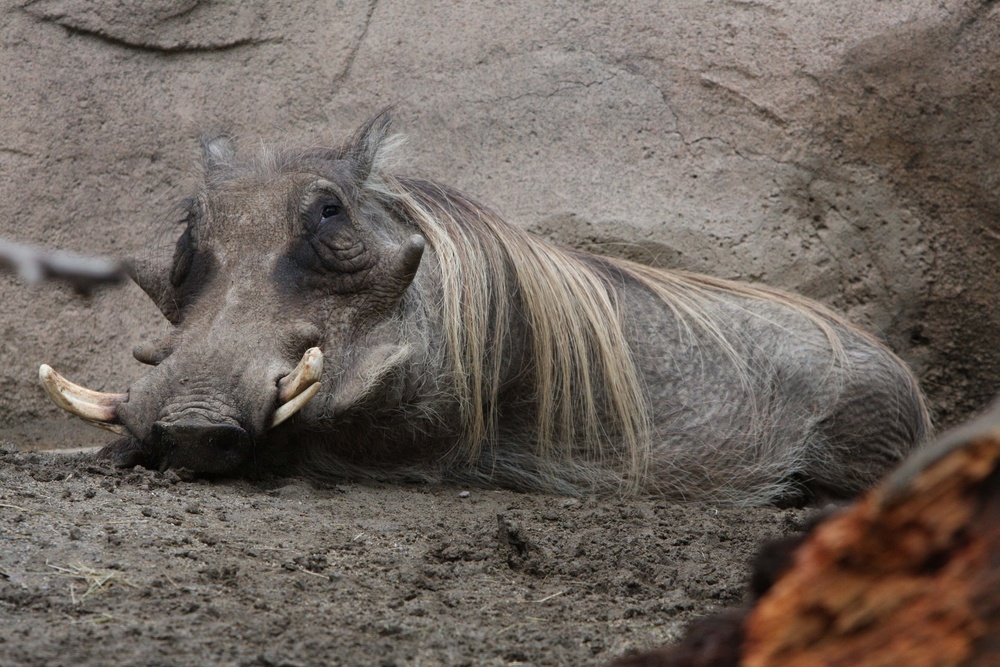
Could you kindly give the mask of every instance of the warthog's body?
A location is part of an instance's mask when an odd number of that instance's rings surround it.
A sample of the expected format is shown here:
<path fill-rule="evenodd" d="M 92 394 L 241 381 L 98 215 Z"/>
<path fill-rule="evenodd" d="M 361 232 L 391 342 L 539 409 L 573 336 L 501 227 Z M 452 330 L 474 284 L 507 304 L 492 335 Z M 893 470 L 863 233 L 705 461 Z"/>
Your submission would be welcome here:
<path fill-rule="evenodd" d="M 790 295 L 704 277 L 662 271 L 556 247 L 525 233 L 463 196 L 431 183 L 393 178 L 382 169 L 386 121 L 378 117 L 342 149 L 271 152 L 251 157 L 236 156 L 225 139 L 207 143 L 205 188 L 187 206 L 187 224 L 170 267 L 136 262 L 136 280 L 177 326 L 169 340 L 137 350 L 136 357 L 158 366 L 117 401 L 112 421 L 128 434 L 108 450 L 121 463 L 187 467 L 197 471 L 232 474 L 283 464 L 322 474 L 451 480 L 571 493 L 620 490 L 732 502 L 762 503 L 812 488 L 847 496 L 869 485 L 928 435 L 928 418 L 913 376 L 890 351 L 817 304 Z M 279 382 L 312 345 L 322 348 L 326 362 L 318 394 L 290 420 L 269 430 L 279 398 Z"/>

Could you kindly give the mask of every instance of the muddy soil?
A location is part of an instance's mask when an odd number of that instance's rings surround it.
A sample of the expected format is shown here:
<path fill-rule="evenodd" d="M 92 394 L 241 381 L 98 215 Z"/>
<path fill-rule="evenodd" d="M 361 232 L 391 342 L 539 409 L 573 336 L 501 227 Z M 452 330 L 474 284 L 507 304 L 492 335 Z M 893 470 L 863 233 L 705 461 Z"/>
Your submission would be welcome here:
<path fill-rule="evenodd" d="M 811 512 L 797 509 L 734 509 L 641 500 L 574 499 L 491 490 L 425 486 L 397 487 L 347 483 L 320 487 L 298 479 L 206 481 L 140 469 L 114 470 L 91 456 L 18 451 L 8 444 L 0 454 L 0 665 L 228 665 L 252 667 L 330 665 L 601 665 L 624 653 L 677 640 L 690 620 L 742 601 L 750 560 L 759 541 L 800 529 Z"/>

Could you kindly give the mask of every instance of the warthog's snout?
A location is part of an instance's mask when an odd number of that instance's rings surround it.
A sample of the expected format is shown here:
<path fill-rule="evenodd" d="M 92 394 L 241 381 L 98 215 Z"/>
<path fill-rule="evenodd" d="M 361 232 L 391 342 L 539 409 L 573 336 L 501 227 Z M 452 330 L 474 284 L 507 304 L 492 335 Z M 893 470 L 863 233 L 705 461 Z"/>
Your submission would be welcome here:
<path fill-rule="evenodd" d="M 176 400 L 174 405 L 164 408 L 159 392 L 147 392 L 146 401 L 135 399 L 144 392 L 114 394 L 92 391 L 68 381 L 46 365 L 41 366 L 39 374 L 43 388 L 59 406 L 91 424 L 125 436 L 131 444 L 123 448 L 131 454 L 118 460 L 123 464 L 141 463 L 162 468 L 185 468 L 194 472 L 225 475 L 238 472 L 247 464 L 254 464 L 254 436 L 283 423 L 295 415 L 319 392 L 324 360 L 322 350 L 314 347 L 306 350 L 296 367 L 277 382 L 277 403 L 269 408 L 262 406 L 263 413 L 256 418 L 252 410 L 221 410 L 205 406 L 195 407 Z M 144 421 L 143 414 L 156 415 Z M 265 419 L 264 425 L 257 423 L 257 419 Z"/>
<path fill-rule="evenodd" d="M 252 450 L 251 438 L 245 429 L 235 424 L 220 424 L 196 421 L 168 422 L 157 421 L 152 425 L 151 439 L 164 455 L 164 461 L 173 467 L 190 469 L 205 473 L 224 474 L 232 472 L 245 463 Z"/>

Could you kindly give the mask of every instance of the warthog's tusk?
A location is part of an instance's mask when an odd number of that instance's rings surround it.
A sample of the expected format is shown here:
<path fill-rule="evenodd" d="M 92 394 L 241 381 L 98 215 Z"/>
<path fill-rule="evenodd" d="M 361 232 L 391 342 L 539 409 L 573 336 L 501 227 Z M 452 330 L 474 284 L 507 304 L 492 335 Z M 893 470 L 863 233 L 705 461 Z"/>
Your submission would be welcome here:
<path fill-rule="evenodd" d="M 310 400 L 317 394 L 320 388 L 320 383 L 316 382 L 289 401 L 280 406 L 275 412 L 272 420 L 271 427 L 277 426 L 285 421 L 297 412 Z"/>
<path fill-rule="evenodd" d="M 318 393 L 322 374 L 324 357 L 321 349 L 316 346 L 307 350 L 298 364 L 293 371 L 279 381 L 278 386 L 278 396 L 280 404 L 272 418 L 271 427 L 275 427 L 287 420 L 297 412 Z"/>
<path fill-rule="evenodd" d="M 324 358 L 321 349 L 316 346 L 307 350 L 294 370 L 279 381 L 279 400 L 281 404 L 285 404 L 300 394 L 314 383 L 320 381 L 322 375 Z"/>
<path fill-rule="evenodd" d="M 121 434 L 127 434 L 127 430 L 117 420 L 117 405 L 127 399 L 126 394 L 111 394 L 93 391 L 68 381 L 46 364 L 42 364 L 39 369 L 39 378 L 43 388 L 56 405 L 95 426 Z"/>

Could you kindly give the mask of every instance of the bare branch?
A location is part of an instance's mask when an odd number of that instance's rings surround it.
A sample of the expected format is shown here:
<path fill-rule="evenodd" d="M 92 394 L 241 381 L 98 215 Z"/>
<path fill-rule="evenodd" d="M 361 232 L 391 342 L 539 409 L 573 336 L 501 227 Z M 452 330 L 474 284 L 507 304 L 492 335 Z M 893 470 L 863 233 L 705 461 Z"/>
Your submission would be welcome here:
<path fill-rule="evenodd" d="M 69 283 L 78 291 L 86 292 L 101 285 L 118 283 L 124 280 L 126 274 L 121 263 L 113 259 L 85 256 L 71 253 L 47 251 L 33 246 L 18 244 L 0 239 L 0 270 L 17 274 L 22 281 L 30 285 L 34 285 L 49 279 L 59 279 Z"/>

